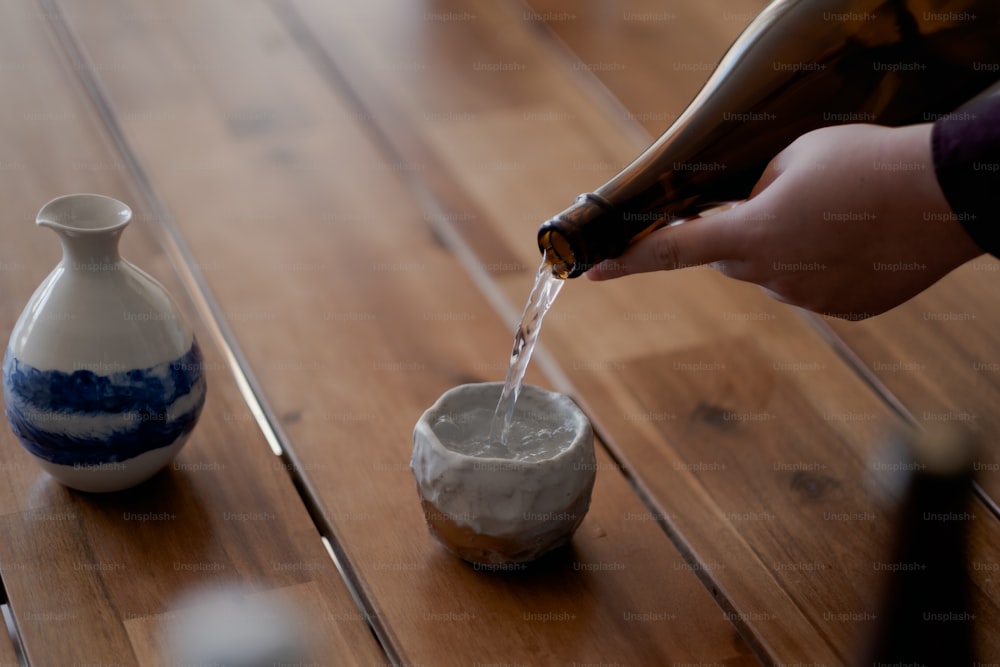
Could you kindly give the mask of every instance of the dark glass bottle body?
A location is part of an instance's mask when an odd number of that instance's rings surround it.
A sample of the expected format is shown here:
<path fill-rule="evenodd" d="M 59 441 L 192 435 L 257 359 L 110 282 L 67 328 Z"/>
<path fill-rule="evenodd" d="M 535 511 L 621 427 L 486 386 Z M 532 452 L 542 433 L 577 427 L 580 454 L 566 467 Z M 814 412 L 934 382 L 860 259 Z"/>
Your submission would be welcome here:
<path fill-rule="evenodd" d="M 892 126 L 931 121 L 953 110 L 1000 79 L 1000 3 L 995 0 L 777 0 L 767 7 L 733 44 L 707 83 L 681 116 L 631 164 L 593 192 L 582 195 L 569 208 L 543 224 L 538 233 L 539 246 L 557 275 L 574 278 L 601 260 L 618 257 L 634 239 L 678 219 L 689 218 L 713 206 L 746 198 L 771 158 L 802 133 L 821 127 L 859 121 Z"/>
<path fill-rule="evenodd" d="M 906 477 L 895 522 L 896 539 L 883 570 L 890 572 L 883 581 L 881 602 L 875 615 L 873 631 L 855 663 L 859 667 L 882 665 L 922 665 L 926 667 L 971 667 L 976 664 L 974 640 L 975 614 L 967 562 L 970 527 L 975 519 L 973 500 L 974 465 L 982 450 L 980 444 L 967 432 L 939 429 L 913 435 L 906 443 L 899 461 Z"/>

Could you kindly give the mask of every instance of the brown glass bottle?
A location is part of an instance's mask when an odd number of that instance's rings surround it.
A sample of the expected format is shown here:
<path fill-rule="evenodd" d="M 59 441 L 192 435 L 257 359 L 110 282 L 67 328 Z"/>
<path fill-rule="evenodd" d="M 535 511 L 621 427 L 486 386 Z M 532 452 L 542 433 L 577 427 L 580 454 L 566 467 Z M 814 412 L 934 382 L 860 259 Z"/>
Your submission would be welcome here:
<path fill-rule="evenodd" d="M 821 127 L 852 122 L 867 122 L 891 126 L 930 121 L 958 107 L 1000 78 L 1000 3 L 995 0 L 777 0 L 767 7 L 733 44 L 706 84 L 682 115 L 630 165 L 593 192 L 579 196 L 571 206 L 542 225 L 538 233 L 539 246 L 559 277 L 576 277 L 601 260 L 619 256 L 633 240 L 672 221 L 693 216 L 716 205 L 746 198 L 771 158 L 802 133 Z"/>

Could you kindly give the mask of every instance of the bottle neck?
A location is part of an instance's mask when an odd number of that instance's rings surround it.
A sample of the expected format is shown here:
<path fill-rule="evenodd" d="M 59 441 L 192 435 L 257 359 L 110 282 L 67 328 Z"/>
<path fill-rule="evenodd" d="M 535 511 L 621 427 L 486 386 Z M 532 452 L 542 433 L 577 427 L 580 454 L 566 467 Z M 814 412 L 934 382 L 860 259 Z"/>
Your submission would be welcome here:
<path fill-rule="evenodd" d="M 119 253 L 118 246 L 123 228 L 117 228 L 98 233 L 90 231 L 78 232 L 71 230 L 57 230 L 62 248 L 63 257 L 60 264 L 64 269 L 72 271 L 95 272 L 114 271 L 121 267 L 122 259 Z"/>
<path fill-rule="evenodd" d="M 132 211 L 126 204 L 107 196 L 92 194 L 72 194 L 55 198 L 44 205 L 36 216 L 36 224 L 53 230 L 58 235 L 63 251 L 62 268 L 71 271 L 107 271 L 120 269 L 122 261 L 118 251 L 119 240 L 124 229 L 131 219 Z"/>

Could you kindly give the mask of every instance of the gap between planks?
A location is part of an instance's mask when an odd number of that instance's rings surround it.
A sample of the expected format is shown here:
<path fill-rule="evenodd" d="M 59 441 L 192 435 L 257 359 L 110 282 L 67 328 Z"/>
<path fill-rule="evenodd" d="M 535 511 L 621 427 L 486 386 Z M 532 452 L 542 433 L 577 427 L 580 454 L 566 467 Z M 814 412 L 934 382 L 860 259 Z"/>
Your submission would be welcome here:
<path fill-rule="evenodd" d="M 858 377 L 869 386 L 873 393 L 898 415 L 910 427 L 919 430 L 924 430 L 924 426 L 903 403 L 864 362 L 849 344 L 818 314 L 800 310 L 800 315 L 822 338 L 828 342 L 833 350 Z M 1000 506 L 975 478 L 971 483 L 975 495 L 996 520 L 1000 520 Z"/>

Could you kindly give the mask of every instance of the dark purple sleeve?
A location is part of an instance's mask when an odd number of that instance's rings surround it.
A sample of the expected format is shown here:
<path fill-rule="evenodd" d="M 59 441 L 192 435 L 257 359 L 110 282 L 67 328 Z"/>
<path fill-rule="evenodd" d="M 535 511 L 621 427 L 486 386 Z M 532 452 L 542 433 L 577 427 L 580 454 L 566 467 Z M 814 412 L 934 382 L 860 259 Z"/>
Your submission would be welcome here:
<path fill-rule="evenodd" d="M 935 122 L 932 132 L 932 144 L 934 167 L 938 182 L 952 210 L 975 242 L 987 253 L 1000 257 L 1000 95 L 995 94 L 942 117 Z"/>

